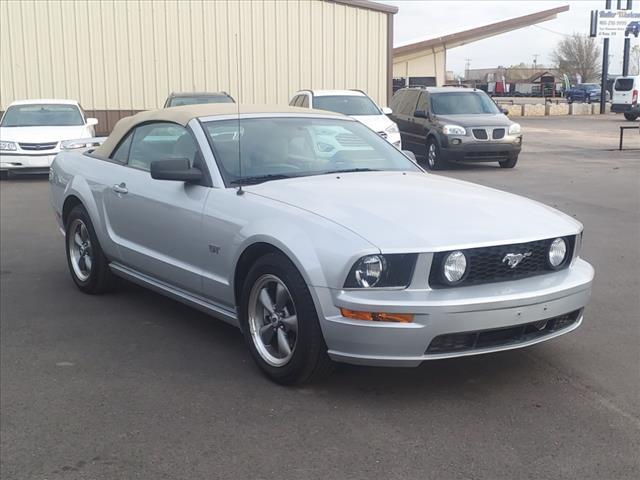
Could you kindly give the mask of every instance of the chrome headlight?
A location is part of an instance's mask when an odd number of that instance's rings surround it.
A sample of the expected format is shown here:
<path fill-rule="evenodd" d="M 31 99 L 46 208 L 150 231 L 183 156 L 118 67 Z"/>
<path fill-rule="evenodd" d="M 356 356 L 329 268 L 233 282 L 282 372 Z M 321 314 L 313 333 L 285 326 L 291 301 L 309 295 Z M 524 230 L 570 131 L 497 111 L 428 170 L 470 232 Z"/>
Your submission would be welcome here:
<path fill-rule="evenodd" d="M 454 284 L 459 282 L 464 276 L 467 270 L 467 260 L 465 254 L 461 251 L 454 251 L 446 257 L 443 263 L 443 276 L 449 284 Z"/>
<path fill-rule="evenodd" d="M 509 128 L 508 133 L 510 135 L 520 134 L 521 132 L 521 125 L 517 123 L 512 123 Z"/>
<path fill-rule="evenodd" d="M 0 141 L 0 150 L 9 151 L 15 151 L 17 150 L 17 146 L 15 142 L 7 141 Z"/>
<path fill-rule="evenodd" d="M 373 255 L 367 255 L 361 258 L 353 265 L 345 282 L 344 288 L 403 287 L 409 286 L 417 258 L 417 254 L 391 254 L 385 255 L 375 254 Z"/>
<path fill-rule="evenodd" d="M 443 128 L 443 133 L 447 135 L 466 135 L 466 130 L 464 127 L 456 125 L 444 125 Z"/>
<path fill-rule="evenodd" d="M 562 238 L 556 238 L 550 245 L 548 252 L 548 258 L 549 264 L 553 269 L 557 269 L 562 266 L 566 258 L 567 254 L 567 246 L 566 241 Z"/>
<path fill-rule="evenodd" d="M 399 131 L 398 127 L 396 123 L 392 122 L 385 130 L 385 132 L 390 133 L 399 133 Z"/>

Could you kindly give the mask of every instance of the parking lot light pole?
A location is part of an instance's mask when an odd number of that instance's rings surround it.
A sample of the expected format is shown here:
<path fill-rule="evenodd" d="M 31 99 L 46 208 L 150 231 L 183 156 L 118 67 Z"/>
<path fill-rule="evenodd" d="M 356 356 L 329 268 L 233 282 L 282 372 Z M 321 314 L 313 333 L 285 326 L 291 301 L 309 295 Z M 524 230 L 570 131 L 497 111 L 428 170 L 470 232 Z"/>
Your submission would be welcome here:
<path fill-rule="evenodd" d="M 609 57 L 609 38 L 605 38 L 603 44 L 603 59 L 601 81 L 600 114 L 604 114 L 606 110 L 606 90 L 608 73 Z M 605 9 L 611 9 L 612 0 L 605 0 Z"/>
<path fill-rule="evenodd" d="M 630 43 L 631 39 L 630 36 L 624 39 L 623 62 L 622 72 L 622 76 L 628 76 L 630 51 Z M 632 0 L 627 0 L 626 10 L 632 10 Z"/>

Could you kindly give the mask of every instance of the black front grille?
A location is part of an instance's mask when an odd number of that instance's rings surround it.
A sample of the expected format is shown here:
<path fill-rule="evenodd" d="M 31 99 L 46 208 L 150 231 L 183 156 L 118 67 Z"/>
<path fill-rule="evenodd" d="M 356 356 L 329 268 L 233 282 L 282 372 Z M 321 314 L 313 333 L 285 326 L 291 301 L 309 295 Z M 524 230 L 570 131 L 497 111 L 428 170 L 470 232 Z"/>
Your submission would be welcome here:
<path fill-rule="evenodd" d="M 565 268 L 569 265 L 572 257 L 575 240 L 575 236 L 563 237 L 567 243 L 567 254 L 564 262 L 558 269 L 553 269 L 548 262 L 548 248 L 555 238 L 516 244 L 475 248 L 463 250 L 467 258 L 467 272 L 465 278 L 454 286 L 463 286 L 519 279 L 541 274 Z M 431 288 L 446 288 L 451 286 L 443 277 L 443 263 L 451 252 L 438 252 L 434 254 L 429 280 Z M 509 258 L 519 254 L 523 256 L 515 267 L 510 267 Z"/>
<path fill-rule="evenodd" d="M 492 133 L 493 139 L 500 139 L 504 138 L 505 134 L 505 129 L 503 128 L 497 128 L 493 130 L 493 135 Z"/>
<path fill-rule="evenodd" d="M 46 143 L 19 143 L 19 145 L 22 150 L 39 151 L 46 150 L 50 150 L 55 148 L 58 142 L 48 142 Z"/>
<path fill-rule="evenodd" d="M 566 314 L 525 324 L 502 328 L 440 335 L 434 338 L 426 350 L 427 354 L 453 353 L 512 345 L 527 342 L 550 334 L 566 328 L 574 324 L 579 318 L 581 310 L 577 310 Z"/>
<path fill-rule="evenodd" d="M 473 134 L 475 138 L 480 140 L 484 140 L 488 139 L 487 131 L 484 129 L 473 129 Z"/>
<path fill-rule="evenodd" d="M 508 151 L 470 151 L 465 153 L 465 159 L 477 159 L 479 158 L 483 159 L 490 158 L 504 158 L 508 157 L 509 153 Z"/>

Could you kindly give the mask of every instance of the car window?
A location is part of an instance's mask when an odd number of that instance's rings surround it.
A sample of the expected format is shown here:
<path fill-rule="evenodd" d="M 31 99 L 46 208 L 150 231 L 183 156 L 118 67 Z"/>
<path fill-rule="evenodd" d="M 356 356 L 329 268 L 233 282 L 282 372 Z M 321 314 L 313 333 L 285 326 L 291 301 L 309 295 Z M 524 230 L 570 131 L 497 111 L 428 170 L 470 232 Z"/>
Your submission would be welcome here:
<path fill-rule="evenodd" d="M 413 116 L 416 108 L 418 98 L 419 91 L 415 90 L 406 90 L 404 96 L 401 101 L 400 106 L 400 111 L 404 114 L 409 116 Z"/>
<path fill-rule="evenodd" d="M 630 78 L 618 78 L 615 82 L 614 89 L 618 91 L 628 91 L 632 90 L 634 84 L 634 80 Z"/>
<path fill-rule="evenodd" d="M 78 107 L 74 105 L 64 104 L 27 104 L 10 106 L 5 113 L 0 126 L 5 127 L 51 126 L 76 126 L 83 125 L 84 121 L 81 113 Z"/>
<path fill-rule="evenodd" d="M 148 171 L 152 161 L 167 159 L 178 159 L 187 158 L 193 166 L 198 150 L 197 145 L 192 135 L 183 126 L 165 122 L 158 122 L 139 126 L 134 130 L 128 161 L 128 165 Z"/>
<path fill-rule="evenodd" d="M 231 97 L 224 95 L 218 95 L 212 96 L 193 96 L 188 97 L 184 96 L 171 98 L 168 106 L 171 107 L 189 105 L 200 104 L 223 103 L 234 103 L 234 101 Z"/>
<path fill-rule="evenodd" d="M 390 107 L 394 113 L 400 113 L 401 111 L 400 106 L 402 99 L 405 94 L 405 91 L 401 90 L 395 93 L 392 98 L 390 102 Z"/>
<path fill-rule="evenodd" d="M 359 122 L 329 118 L 264 118 L 260 119 L 242 119 L 239 125 L 237 120 L 212 121 L 204 124 L 206 133 L 209 137 L 217 163 L 227 184 L 245 180 L 250 177 L 279 176 L 303 176 L 323 174 L 329 172 L 360 169 L 417 171 L 416 165 L 384 139 Z M 239 149 L 242 161 L 241 167 L 239 160 Z"/>
<path fill-rule="evenodd" d="M 428 111 L 428 96 L 426 92 L 422 92 L 420 95 L 416 109 L 416 111 L 420 110 L 421 111 Z"/>
<path fill-rule="evenodd" d="M 305 108 L 309 108 L 309 99 L 308 95 L 301 95 L 302 100 L 301 101 L 300 106 Z"/>
<path fill-rule="evenodd" d="M 314 108 L 318 109 L 331 111 L 347 115 L 380 115 L 381 113 L 377 106 L 369 97 L 360 95 L 334 95 L 330 96 L 318 96 L 314 97 Z"/>
<path fill-rule="evenodd" d="M 474 114 L 491 114 L 500 113 L 500 111 L 494 102 L 483 92 L 447 92 L 445 93 L 432 93 L 430 97 L 432 112 L 437 115 Z"/>
<path fill-rule="evenodd" d="M 289 104 L 291 106 L 297 106 L 297 103 L 299 99 L 299 97 L 300 96 L 296 95 L 291 100 Z"/>
<path fill-rule="evenodd" d="M 130 148 L 132 141 L 133 133 L 130 132 L 125 138 L 118 146 L 112 154 L 111 159 L 121 163 L 126 164 L 128 160 Z"/>

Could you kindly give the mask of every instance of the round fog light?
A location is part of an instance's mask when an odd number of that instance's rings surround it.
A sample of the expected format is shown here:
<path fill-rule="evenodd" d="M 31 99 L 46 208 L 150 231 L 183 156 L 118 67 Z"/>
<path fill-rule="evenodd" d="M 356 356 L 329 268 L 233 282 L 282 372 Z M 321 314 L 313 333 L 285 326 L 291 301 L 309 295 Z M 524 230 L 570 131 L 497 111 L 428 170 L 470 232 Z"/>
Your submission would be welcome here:
<path fill-rule="evenodd" d="M 562 238 L 556 238 L 551 244 L 549 248 L 548 255 L 549 264 L 555 269 L 562 265 L 566 257 L 567 249 L 566 241 Z"/>
<path fill-rule="evenodd" d="M 451 142 L 453 145 L 457 145 L 461 144 L 461 140 L 459 139 L 452 139 Z"/>
<path fill-rule="evenodd" d="M 446 280 L 450 283 L 456 283 L 461 280 L 466 272 L 467 266 L 467 260 L 465 254 L 460 251 L 454 251 L 447 256 L 443 265 L 443 274 Z"/>

